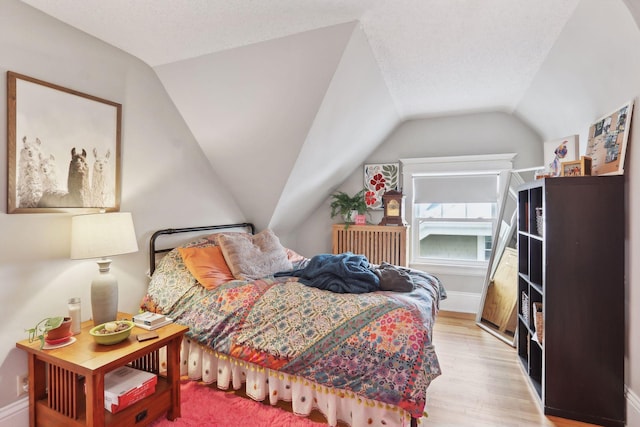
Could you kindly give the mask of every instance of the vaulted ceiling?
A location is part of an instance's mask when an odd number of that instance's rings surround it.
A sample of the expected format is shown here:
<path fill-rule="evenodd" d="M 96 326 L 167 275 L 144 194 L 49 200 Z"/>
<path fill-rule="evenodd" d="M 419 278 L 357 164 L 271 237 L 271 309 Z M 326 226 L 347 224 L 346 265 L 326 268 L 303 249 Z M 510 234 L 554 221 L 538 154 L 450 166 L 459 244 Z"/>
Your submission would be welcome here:
<path fill-rule="evenodd" d="M 154 67 L 357 20 L 362 27 L 393 99 L 402 117 L 449 114 L 464 111 L 513 109 L 530 83 L 579 0 L 479 0 L 412 0 L 400 1 L 366 0 L 275 0 L 257 2 L 252 0 L 109 0 L 22 0 L 36 8 L 131 54 Z"/>
<path fill-rule="evenodd" d="M 397 124 L 410 118 L 442 116 L 485 111 L 514 111 L 580 0 L 272 0 L 259 2 L 251 0 L 21 0 L 35 8 L 139 58 L 154 69 L 221 180 L 230 188 L 244 212 L 267 211 L 262 225 L 288 222 L 288 211 L 314 192 L 320 201 L 371 153 Z M 363 113 L 350 115 L 349 109 L 362 109 L 366 103 L 375 105 L 365 112 L 375 118 L 368 132 L 355 131 L 339 120 L 359 121 Z M 348 95 L 355 99 L 345 99 L 346 85 L 363 87 Z M 382 91 L 375 98 L 365 99 L 375 91 Z"/>

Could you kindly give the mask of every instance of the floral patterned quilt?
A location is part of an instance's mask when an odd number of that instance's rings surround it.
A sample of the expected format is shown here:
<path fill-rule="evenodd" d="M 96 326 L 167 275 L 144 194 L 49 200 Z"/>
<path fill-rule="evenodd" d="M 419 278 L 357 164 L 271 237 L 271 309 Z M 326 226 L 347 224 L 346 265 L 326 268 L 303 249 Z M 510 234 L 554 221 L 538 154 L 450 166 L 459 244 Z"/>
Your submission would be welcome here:
<path fill-rule="evenodd" d="M 437 277 L 415 270 L 409 270 L 416 287 L 411 293 L 379 292 L 360 294 L 339 294 L 306 286 L 292 277 L 269 277 L 254 281 L 231 281 L 213 290 L 208 290 L 199 285 L 185 267 L 175 249 L 165 256 L 154 273 L 142 309 L 162 312 L 173 318 L 175 322 L 190 326 L 188 337 L 214 350 L 267 368 L 302 377 L 324 386 L 350 391 L 366 398 L 399 406 L 415 417 L 422 416 L 425 404 L 426 390 L 432 380 L 441 373 L 432 341 L 432 331 L 440 300 L 444 291 Z"/>

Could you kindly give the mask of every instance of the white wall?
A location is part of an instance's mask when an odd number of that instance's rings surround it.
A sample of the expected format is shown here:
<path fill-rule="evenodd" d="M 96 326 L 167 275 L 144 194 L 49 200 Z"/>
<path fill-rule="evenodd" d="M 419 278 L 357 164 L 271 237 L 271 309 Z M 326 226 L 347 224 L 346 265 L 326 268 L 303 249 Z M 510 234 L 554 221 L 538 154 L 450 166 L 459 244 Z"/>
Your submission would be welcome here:
<path fill-rule="evenodd" d="M 245 219 L 216 176 L 152 69 L 135 58 L 65 25 L 15 0 L 1 0 L 0 5 L 0 99 L 6 99 L 6 71 L 10 70 L 123 104 L 122 139 L 122 211 L 132 211 L 140 249 L 138 253 L 114 257 L 112 270 L 119 279 L 119 308 L 124 311 L 135 311 L 146 290 L 147 246 L 150 235 L 158 228 L 241 221 Z M 4 206 L 0 214 L 0 309 L 4 319 L 0 326 L 0 408 L 16 401 L 16 375 L 27 372 L 26 353 L 15 348 L 15 342 L 27 338 L 25 331 L 45 316 L 67 314 L 66 301 L 71 296 L 81 296 L 84 321 L 90 317 L 90 282 L 98 271 L 94 261 L 69 261 L 70 214 L 7 214 Z M 5 207 L 7 182 L 6 149 L 0 151 L 0 199 Z M 0 103 L 0 117 L 6 117 L 6 101 Z M 6 135 L 6 120 L 1 120 L 0 135 Z M 41 135 L 44 145 L 47 136 Z"/>
<path fill-rule="evenodd" d="M 363 30 L 357 26 L 353 32 L 306 138 L 295 165 L 290 174 L 269 226 L 297 248 L 301 245 L 290 233 L 333 191 L 359 164 L 362 158 L 371 152 L 391 131 L 399 121 L 398 114 Z"/>
<path fill-rule="evenodd" d="M 307 134 L 343 54 L 356 23 L 351 22 L 232 49 L 160 66 L 154 68 L 175 104 L 180 111 L 208 159 L 243 211 L 252 213 L 250 219 L 259 230 L 267 227 L 302 148 Z"/>
<path fill-rule="evenodd" d="M 626 384 L 629 388 L 628 425 L 635 427 L 640 426 L 640 342 L 640 265 L 638 261 L 640 250 L 640 228 L 636 219 L 640 211 L 640 172 L 637 167 L 640 163 L 640 109 L 638 96 L 640 92 L 640 33 L 638 23 L 622 1 L 582 0 L 575 11 L 517 109 L 517 113 L 536 125 L 545 139 L 553 139 L 576 133 L 580 134 L 582 154 L 585 150 L 589 126 L 601 117 L 612 112 L 629 100 L 635 100 L 625 172 L 627 205 L 626 232 L 626 291 L 627 317 L 626 340 Z M 631 10 L 639 19 L 637 2 L 626 1 L 630 7 L 635 3 Z M 602 290 L 606 293 L 606 282 Z"/>

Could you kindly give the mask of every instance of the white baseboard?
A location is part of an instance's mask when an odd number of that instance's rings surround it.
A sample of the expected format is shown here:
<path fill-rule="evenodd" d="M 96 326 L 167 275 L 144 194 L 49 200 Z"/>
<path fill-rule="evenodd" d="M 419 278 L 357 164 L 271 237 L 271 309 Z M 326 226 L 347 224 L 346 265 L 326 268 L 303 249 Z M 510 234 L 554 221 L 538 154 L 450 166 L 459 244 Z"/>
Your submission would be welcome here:
<path fill-rule="evenodd" d="M 627 426 L 632 427 L 640 426 L 640 397 L 631 390 L 627 388 L 626 391 L 626 399 L 627 403 L 626 408 L 627 417 L 626 424 Z"/>
<path fill-rule="evenodd" d="M 447 291 L 447 298 L 440 303 L 440 310 L 468 313 L 477 313 L 479 308 L 481 295 L 477 293 L 451 291 Z"/>
<path fill-rule="evenodd" d="M 0 427 L 29 427 L 29 402 L 27 397 L 25 397 L 0 409 Z"/>

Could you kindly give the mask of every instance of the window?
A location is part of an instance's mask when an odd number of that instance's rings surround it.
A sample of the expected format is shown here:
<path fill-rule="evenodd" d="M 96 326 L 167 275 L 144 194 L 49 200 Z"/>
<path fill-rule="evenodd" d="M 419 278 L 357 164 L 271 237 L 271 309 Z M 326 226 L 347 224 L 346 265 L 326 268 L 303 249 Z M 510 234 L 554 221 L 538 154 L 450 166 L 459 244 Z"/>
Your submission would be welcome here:
<path fill-rule="evenodd" d="M 407 219 L 411 226 L 411 262 L 415 264 L 434 264 L 475 267 L 486 267 L 491 254 L 494 234 L 506 174 L 511 168 L 513 155 L 500 156 L 472 156 L 430 159 L 403 159 L 403 177 L 408 204 L 407 209 Z"/>
<path fill-rule="evenodd" d="M 412 179 L 414 192 L 413 203 L 414 228 L 417 232 L 416 259 L 449 261 L 489 261 L 492 239 L 497 213 L 499 174 L 493 170 L 492 172 L 473 174 L 462 174 L 414 175 Z"/>

